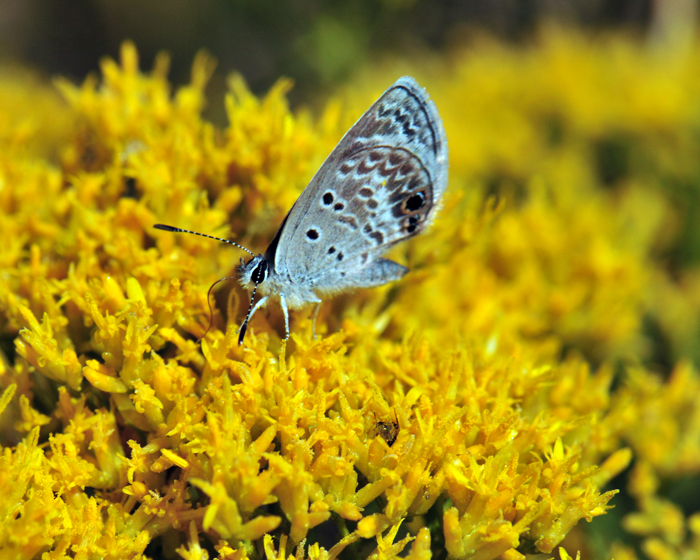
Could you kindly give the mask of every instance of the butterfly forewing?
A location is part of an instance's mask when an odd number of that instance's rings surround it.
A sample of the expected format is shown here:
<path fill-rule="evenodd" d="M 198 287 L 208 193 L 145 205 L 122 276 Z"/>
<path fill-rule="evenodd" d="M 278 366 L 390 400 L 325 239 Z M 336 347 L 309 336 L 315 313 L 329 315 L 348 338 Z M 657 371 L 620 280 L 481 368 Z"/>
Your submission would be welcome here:
<path fill-rule="evenodd" d="M 281 231 L 275 257 L 275 272 L 295 283 L 311 285 L 322 291 L 341 291 L 345 287 L 366 283 L 366 277 L 376 278 L 373 286 L 401 277 L 406 269 L 388 261 L 377 262 L 377 258 L 394 244 L 423 230 L 434 215 L 447 183 L 447 146 L 443 125 L 434 105 L 422 88 L 411 77 L 403 77 L 385 92 L 345 135 L 323 164 L 291 210 Z M 364 271 L 369 266 L 376 269 Z"/>

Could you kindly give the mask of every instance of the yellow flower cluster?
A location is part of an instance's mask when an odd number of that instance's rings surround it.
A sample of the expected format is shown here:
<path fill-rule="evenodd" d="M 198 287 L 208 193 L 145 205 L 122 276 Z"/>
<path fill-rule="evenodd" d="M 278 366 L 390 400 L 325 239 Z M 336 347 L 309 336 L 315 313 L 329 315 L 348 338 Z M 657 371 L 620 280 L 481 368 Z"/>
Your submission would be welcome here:
<path fill-rule="evenodd" d="M 684 516 L 658 493 L 658 478 L 700 472 L 698 373 L 681 361 L 667 383 L 642 368 L 651 351 L 642 320 L 652 316 L 680 354 L 698 320 L 697 282 L 689 272 L 679 286 L 653 257 L 664 245 L 654 239 L 674 214 L 664 193 L 631 171 L 605 191 L 595 170 L 596 144 L 615 134 L 639 135 L 641 143 L 692 122 L 691 108 L 700 98 L 700 77 L 685 67 L 667 68 L 625 40 L 597 46 L 554 34 L 525 54 L 481 44 L 479 55 L 457 54 L 453 74 L 422 80 L 436 100 L 450 140 L 451 178 L 443 210 L 432 231 L 391 253 L 413 271 L 400 283 L 343 297 L 323 308 L 315 341 L 307 312 L 293 314 L 291 342 L 282 346 L 283 322 L 277 309 L 255 316 L 243 347 L 234 335 L 248 302 L 237 286 L 217 291 L 211 331 L 207 287 L 230 272 L 241 251 L 195 236 L 180 236 L 152 229 L 159 222 L 225 237 L 261 250 L 325 156 L 358 113 L 331 102 L 319 119 L 290 111 L 284 97 L 291 84 L 282 80 L 261 100 L 234 76 L 226 102 L 229 125 L 222 130 L 203 120 L 204 89 L 214 64 L 203 54 L 195 58 L 190 85 L 171 92 L 162 55 L 149 75 L 140 72 L 134 45 L 123 45 L 120 64 L 104 60 L 101 78 L 77 86 L 57 81 L 65 105 L 43 89 L 25 106 L 0 103 L 0 326 L 4 343 L 0 345 L 0 551 L 13 558 L 143 558 L 228 559 L 437 558 L 518 560 L 553 551 L 580 521 L 604 515 L 616 490 L 603 488 L 636 458 L 630 490 L 640 509 L 624 519 L 626 530 L 646 537 L 645 548 L 652 559 L 681 556 L 700 541 L 686 538 Z M 355 93 L 350 105 L 365 109 L 387 83 L 375 79 L 372 94 Z M 631 97 L 623 102 L 605 94 L 614 75 Z M 0 92 L 0 101 L 31 88 L 20 76 L 12 89 Z M 662 526 L 660 511 L 675 511 L 676 526 Z M 615 374 L 618 363 L 634 364 L 620 384 Z M 659 154 L 657 174 L 671 173 Z M 633 558 L 633 551 L 618 547 L 618 558 Z"/>

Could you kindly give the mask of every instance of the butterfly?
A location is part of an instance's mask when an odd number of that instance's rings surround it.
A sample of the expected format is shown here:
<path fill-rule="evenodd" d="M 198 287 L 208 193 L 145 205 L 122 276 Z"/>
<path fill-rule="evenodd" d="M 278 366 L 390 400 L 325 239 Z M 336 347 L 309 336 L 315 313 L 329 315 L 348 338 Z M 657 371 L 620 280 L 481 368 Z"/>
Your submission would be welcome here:
<path fill-rule="evenodd" d="M 284 314 L 286 334 L 285 341 L 289 336 L 289 312 L 315 303 L 314 322 L 322 299 L 353 289 L 379 286 L 399 279 L 409 272 L 407 268 L 381 256 L 392 246 L 422 232 L 434 218 L 447 185 L 448 159 L 447 139 L 439 113 L 423 88 L 411 77 L 405 75 L 392 84 L 346 133 L 316 173 L 288 213 L 265 253 L 256 255 L 232 241 L 157 223 L 155 229 L 195 234 L 232 244 L 250 253 L 252 258 L 236 267 L 236 276 L 242 286 L 252 292 L 247 314 L 239 330 L 239 346 L 243 342 L 249 322 L 257 311 L 272 300 L 278 300 Z M 262 297 L 255 302 L 257 292 Z"/>

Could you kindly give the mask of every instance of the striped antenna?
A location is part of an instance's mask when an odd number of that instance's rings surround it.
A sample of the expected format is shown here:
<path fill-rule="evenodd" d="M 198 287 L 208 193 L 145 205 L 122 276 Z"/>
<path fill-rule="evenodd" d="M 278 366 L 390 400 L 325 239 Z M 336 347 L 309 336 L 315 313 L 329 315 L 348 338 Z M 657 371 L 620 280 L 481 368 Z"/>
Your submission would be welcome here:
<path fill-rule="evenodd" d="M 233 245 L 247 252 L 252 256 L 256 256 L 250 250 L 232 241 L 222 238 L 163 224 L 156 224 L 152 227 L 165 231 L 179 233 L 187 233 L 204 237 L 219 241 L 225 243 Z M 214 286 L 223 281 L 231 279 L 236 279 L 236 277 L 228 277 L 215 281 L 210 287 L 207 294 L 207 300 L 209 307 L 210 319 L 209 326 L 198 342 L 203 339 L 213 326 L 213 312 L 211 304 L 211 293 Z M 242 326 L 242 332 L 239 338 L 239 345 L 241 344 L 247 327 L 247 316 L 246 320 Z M 253 292 L 253 298 L 255 294 L 255 289 Z"/>
<path fill-rule="evenodd" d="M 245 251 L 251 255 L 251 256 L 255 256 L 253 252 L 246 248 L 232 241 L 226 239 L 213 236 L 193 231 L 162 224 L 154 224 L 154 228 L 170 232 L 183 233 L 187 233 L 204 237 L 219 241 L 225 243 L 233 245 Z"/>

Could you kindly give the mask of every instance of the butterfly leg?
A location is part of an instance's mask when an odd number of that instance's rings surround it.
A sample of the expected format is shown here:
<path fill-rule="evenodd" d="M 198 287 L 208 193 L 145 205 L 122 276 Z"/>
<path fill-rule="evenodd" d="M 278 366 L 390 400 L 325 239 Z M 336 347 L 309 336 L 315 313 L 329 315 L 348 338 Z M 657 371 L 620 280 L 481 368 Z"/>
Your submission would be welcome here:
<path fill-rule="evenodd" d="M 247 329 L 248 322 L 251 320 L 257 309 L 265 305 L 269 298 L 269 296 L 264 296 L 257 302 L 248 315 L 242 325 L 238 329 L 237 333 L 240 333 L 239 338 L 239 347 L 242 343 Z"/>
<path fill-rule="evenodd" d="M 262 307 L 266 304 L 269 298 L 269 296 L 264 296 L 256 303 L 254 307 L 249 316 L 248 321 L 250 321 L 257 310 Z"/>
<path fill-rule="evenodd" d="M 286 335 L 285 336 L 285 343 L 289 338 L 290 334 L 289 325 L 289 317 L 286 299 L 283 293 L 280 293 L 280 304 L 283 311 L 285 322 Z"/>
<path fill-rule="evenodd" d="M 320 310 L 321 302 L 317 302 L 315 306 L 312 315 L 311 320 L 312 318 L 312 329 L 313 339 L 317 341 L 316 326 L 316 321 Z"/>

